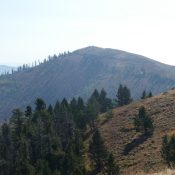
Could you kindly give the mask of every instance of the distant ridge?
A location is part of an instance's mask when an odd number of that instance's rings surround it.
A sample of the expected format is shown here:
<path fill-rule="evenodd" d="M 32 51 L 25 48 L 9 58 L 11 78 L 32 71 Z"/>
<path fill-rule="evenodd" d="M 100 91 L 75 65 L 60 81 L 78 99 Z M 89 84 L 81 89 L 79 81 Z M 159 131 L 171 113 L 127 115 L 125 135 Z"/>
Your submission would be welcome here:
<path fill-rule="evenodd" d="M 175 87 L 175 67 L 164 64 L 158 62 L 142 56 L 120 50 L 100 48 L 93 46 L 80 49 L 73 52 L 51 57 L 50 61 L 47 61 L 37 66 L 22 71 L 16 72 L 11 75 L 1 76 L 0 79 L 0 118 L 3 119 L 8 117 L 12 109 L 18 107 L 24 107 L 29 104 L 32 104 L 37 97 L 41 97 L 51 104 L 57 100 L 61 100 L 64 96 L 69 99 L 74 96 L 81 96 L 86 99 L 95 88 L 100 89 L 104 87 L 111 97 L 115 97 L 116 91 L 120 83 L 125 84 L 131 89 L 132 95 L 135 98 L 139 98 L 143 90 L 151 91 L 155 94 L 157 94 L 168 89 Z"/>
<path fill-rule="evenodd" d="M 15 70 L 17 69 L 14 67 L 4 65 L 0 65 L 0 75 L 8 73 L 11 73 L 13 68 Z"/>

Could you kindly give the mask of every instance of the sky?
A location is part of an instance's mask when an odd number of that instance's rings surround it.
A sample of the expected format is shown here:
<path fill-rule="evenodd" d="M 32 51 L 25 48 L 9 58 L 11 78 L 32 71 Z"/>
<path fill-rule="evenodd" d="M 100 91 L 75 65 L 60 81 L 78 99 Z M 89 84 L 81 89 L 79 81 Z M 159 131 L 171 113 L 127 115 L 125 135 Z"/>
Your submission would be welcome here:
<path fill-rule="evenodd" d="M 16 66 L 25 63 L 31 63 L 35 60 L 42 60 L 49 55 L 57 54 L 66 51 L 70 51 L 89 46 L 96 46 L 106 48 L 111 48 L 118 49 L 146 56 L 152 59 L 175 66 L 175 0 L 0 0 L 0 65 L 11 65 Z"/>

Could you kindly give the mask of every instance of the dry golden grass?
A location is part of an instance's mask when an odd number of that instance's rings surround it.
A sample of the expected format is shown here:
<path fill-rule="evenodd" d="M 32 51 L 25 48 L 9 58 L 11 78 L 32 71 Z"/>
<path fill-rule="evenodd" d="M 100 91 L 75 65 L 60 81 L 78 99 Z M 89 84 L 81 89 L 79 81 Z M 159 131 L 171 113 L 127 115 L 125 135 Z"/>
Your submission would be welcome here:
<path fill-rule="evenodd" d="M 135 175 L 141 172 L 149 173 L 160 172 L 166 168 L 165 164 L 161 157 L 161 152 L 160 154 L 161 149 L 162 137 L 166 134 L 175 134 L 175 90 L 170 90 L 170 91 L 148 99 L 139 101 L 126 106 L 114 109 L 113 114 L 114 112 L 114 117 L 108 121 L 100 121 L 100 130 L 105 141 L 105 143 L 109 150 L 111 150 L 115 156 L 116 161 L 118 162 L 121 168 L 122 174 L 127 175 Z M 138 109 L 142 106 L 146 107 L 147 112 L 154 120 L 154 125 L 155 129 L 152 137 L 145 140 L 140 140 L 138 145 L 137 145 L 126 154 L 124 154 L 124 148 L 135 139 L 137 140 L 140 136 L 140 134 L 135 132 L 133 124 L 133 119 L 138 113 Z M 161 173 L 163 174 L 171 174 L 175 172 L 167 170 Z M 101 120 L 105 120 L 104 114 Z"/>
<path fill-rule="evenodd" d="M 145 173 L 141 174 L 143 173 L 139 174 L 136 175 L 175 175 L 175 171 L 173 170 L 168 169 L 163 171 L 162 172 L 150 174 L 143 174 Z"/>

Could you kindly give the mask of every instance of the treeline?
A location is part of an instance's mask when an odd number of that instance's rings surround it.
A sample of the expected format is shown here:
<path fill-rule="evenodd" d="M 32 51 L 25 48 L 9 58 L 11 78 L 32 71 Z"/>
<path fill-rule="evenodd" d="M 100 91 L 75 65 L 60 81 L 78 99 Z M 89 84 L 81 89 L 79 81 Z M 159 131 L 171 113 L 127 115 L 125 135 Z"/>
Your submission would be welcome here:
<path fill-rule="evenodd" d="M 108 175 L 115 175 L 119 174 L 119 167 L 116 163 L 113 155 L 106 147 L 98 129 L 97 120 L 99 114 L 106 112 L 107 119 L 112 118 L 112 107 L 121 106 L 129 104 L 132 100 L 130 91 L 127 86 L 120 85 L 116 93 L 116 99 L 113 100 L 107 97 L 107 92 L 103 89 L 99 92 L 96 88 L 86 103 L 81 97 L 77 98 L 73 98 L 69 102 L 65 97 L 61 102 L 57 101 L 55 105 L 51 105 L 47 106 L 43 99 L 40 98 L 36 99 L 34 110 L 31 106 L 27 106 L 24 112 L 19 109 L 15 109 L 12 111 L 12 115 L 8 123 L 7 122 L 3 123 L 0 129 L 0 175 L 67 175 L 94 175 L 101 173 Z M 138 131 L 143 132 L 147 135 L 153 133 L 152 125 L 149 123 L 153 121 L 147 116 L 145 109 L 140 109 L 138 117 L 135 120 L 135 125 Z M 85 152 L 84 142 L 83 142 L 86 137 L 88 129 L 93 135 L 88 149 L 88 153 L 92 164 L 92 170 L 87 171 L 85 164 L 85 157 L 87 157 L 87 151 Z"/>
<path fill-rule="evenodd" d="M 43 61 L 39 60 L 36 60 L 33 62 L 29 64 L 24 64 L 20 66 L 19 66 L 16 68 L 12 68 L 12 70 L 10 71 L 6 71 L 0 75 L 3 75 L 1 76 L 17 73 L 15 72 L 20 72 L 25 71 L 40 65 L 48 62 L 52 60 L 58 59 L 66 56 L 72 52 L 67 51 L 67 52 L 60 53 L 57 55 L 55 54 L 52 56 L 49 55 L 47 59 L 46 57 Z"/>

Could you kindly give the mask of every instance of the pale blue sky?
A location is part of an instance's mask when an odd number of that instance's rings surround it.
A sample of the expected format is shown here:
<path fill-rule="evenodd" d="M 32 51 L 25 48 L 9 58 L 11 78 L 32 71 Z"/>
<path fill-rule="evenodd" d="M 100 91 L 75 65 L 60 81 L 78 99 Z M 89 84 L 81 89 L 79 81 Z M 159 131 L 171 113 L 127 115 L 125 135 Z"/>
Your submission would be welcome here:
<path fill-rule="evenodd" d="M 41 60 L 45 58 L 49 55 L 56 54 L 67 50 L 71 51 L 91 45 L 102 47 L 113 48 L 140 54 L 165 63 L 175 65 L 175 0 L 0 0 L 0 64 L 17 65 L 25 63 L 30 63 L 35 60 Z"/>

